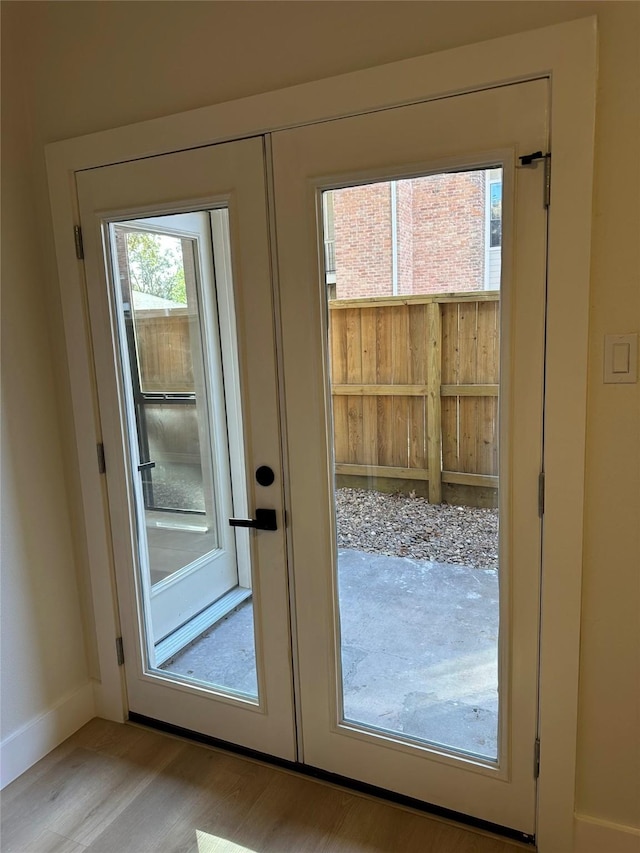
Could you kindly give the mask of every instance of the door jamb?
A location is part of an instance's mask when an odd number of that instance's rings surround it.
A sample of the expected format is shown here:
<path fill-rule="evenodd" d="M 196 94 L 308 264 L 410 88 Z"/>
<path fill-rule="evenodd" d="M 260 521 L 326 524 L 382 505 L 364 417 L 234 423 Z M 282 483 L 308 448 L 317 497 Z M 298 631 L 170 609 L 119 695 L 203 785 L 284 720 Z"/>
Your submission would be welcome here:
<path fill-rule="evenodd" d="M 597 41 L 596 18 L 590 17 L 369 69 L 47 145 L 46 157 L 71 389 L 82 505 L 75 508 L 83 519 L 101 679 L 95 683 L 96 710 L 101 716 L 122 721 L 126 713 L 123 684 L 114 642 L 119 632 L 104 483 L 96 463 L 96 444 L 102 441 L 88 329 L 83 265 L 76 257 L 72 228 L 78 221 L 74 173 L 84 169 L 241 138 L 295 126 L 542 77 L 550 77 L 553 166 L 553 201 L 549 218 L 545 434 L 545 519 L 544 524 L 540 688 L 541 761 L 538 794 L 538 845 L 542 853 L 565 853 L 572 850 L 576 771 L 587 376 L 588 308 L 594 147 Z"/>

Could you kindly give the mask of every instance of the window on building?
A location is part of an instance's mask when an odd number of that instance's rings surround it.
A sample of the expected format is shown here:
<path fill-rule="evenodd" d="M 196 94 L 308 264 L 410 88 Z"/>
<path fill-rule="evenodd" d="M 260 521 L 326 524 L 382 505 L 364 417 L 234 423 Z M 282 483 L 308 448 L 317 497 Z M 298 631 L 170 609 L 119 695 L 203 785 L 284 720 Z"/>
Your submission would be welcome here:
<path fill-rule="evenodd" d="M 501 176 L 494 179 L 490 175 L 489 186 L 489 202 L 490 236 L 490 248 L 494 248 L 501 247 L 502 235 L 502 185 Z M 492 170 L 492 172 L 501 172 L 501 170 Z"/>
<path fill-rule="evenodd" d="M 327 277 L 332 276 L 335 283 L 336 262 L 335 259 L 335 237 L 334 214 L 334 204 L 333 191 L 328 191 L 323 194 L 323 212 L 325 263 L 325 272 Z"/>

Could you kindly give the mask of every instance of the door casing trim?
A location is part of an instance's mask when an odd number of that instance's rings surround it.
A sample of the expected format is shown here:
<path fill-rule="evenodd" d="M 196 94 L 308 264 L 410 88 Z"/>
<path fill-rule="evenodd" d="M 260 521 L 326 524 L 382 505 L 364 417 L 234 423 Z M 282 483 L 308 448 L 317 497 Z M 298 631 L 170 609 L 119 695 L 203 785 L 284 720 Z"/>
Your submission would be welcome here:
<path fill-rule="evenodd" d="M 71 390 L 82 506 L 74 507 L 82 519 L 97 642 L 100 677 L 95 686 L 97 714 L 120 722 L 126 715 L 124 684 L 113 645 L 119 626 L 108 524 L 105 512 L 104 480 L 95 462 L 95 448 L 101 436 L 87 318 L 83 264 L 76 258 L 72 227 L 79 222 L 73 173 L 86 169 L 262 134 L 287 128 L 546 76 L 550 77 L 553 168 L 549 233 L 545 432 L 545 516 L 544 520 L 540 689 L 540 726 L 541 758 L 538 794 L 538 846 L 541 853 L 564 853 L 573 849 L 576 772 L 584 493 L 589 285 L 597 66 L 597 29 L 595 16 L 445 51 L 46 145 L 47 169 Z"/>

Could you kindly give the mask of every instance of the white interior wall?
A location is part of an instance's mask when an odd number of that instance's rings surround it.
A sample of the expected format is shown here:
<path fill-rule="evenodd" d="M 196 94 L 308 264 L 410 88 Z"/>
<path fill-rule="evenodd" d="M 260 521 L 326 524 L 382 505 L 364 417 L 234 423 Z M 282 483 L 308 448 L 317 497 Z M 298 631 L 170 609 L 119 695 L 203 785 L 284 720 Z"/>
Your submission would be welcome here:
<path fill-rule="evenodd" d="M 44 286 L 45 270 L 32 175 L 27 105 L 19 88 L 20 77 L 11 75 L 15 85 L 2 92 L 2 520 L 1 550 L 2 570 L 1 625 L 2 677 L 1 704 L 2 780 L 6 781 L 23 768 L 22 760 L 33 750 L 32 757 L 39 758 L 38 747 L 50 748 L 73 731 L 77 721 L 78 699 L 90 714 L 91 702 L 66 478 L 61 456 L 60 411 L 49 320 L 49 293 Z M 19 43 L 3 43 L 3 74 L 14 70 L 20 50 Z"/>
<path fill-rule="evenodd" d="M 81 585 L 84 573 L 74 574 L 72 539 L 78 473 L 73 466 L 73 431 L 67 411 L 68 392 L 42 149 L 50 141 L 86 133 L 591 14 L 599 14 L 600 47 L 591 300 L 584 579 L 579 754 L 576 809 L 582 814 L 629 826 L 640 826 L 639 746 L 637 733 L 640 624 L 638 617 L 640 450 L 637 443 L 640 385 L 602 385 L 602 341 L 605 333 L 638 331 L 640 324 L 639 258 L 640 206 L 638 187 L 640 5 L 626 2 L 392 2 L 289 2 L 3 3 L 3 112 L 8 94 L 10 115 L 3 134 L 5 228 L 3 330 L 3 609 L 3 642 L 8 663 L 3 662 L 4 737 L 49 708 L 88 678 L 79 624 L 88 607 Z M 75 559 L 82 564 L 82 545 L 75 536 Z M 38 505 L 38 534 L 33 535 L 33 508 Z M 96 671 L 88 631 L 89 671 Z M 64 490 L 62 458 L 68 479 L 69 502 Z M 23 362 L 19 383 L 11 366 Z"/>
<path fill-rule="evenodd" d="M 640 826 L 640 437 L 640 385 L 603 384 L 604 334 L 640 332 L 640 60 L 640 3 L 606 3 L 599 13 L 600 48 L 596 135 L 591 287 L 590 292 L 590 339 L 587 422 L 585 523 L 578 756 L 577 811 L 614 822 Z"/>

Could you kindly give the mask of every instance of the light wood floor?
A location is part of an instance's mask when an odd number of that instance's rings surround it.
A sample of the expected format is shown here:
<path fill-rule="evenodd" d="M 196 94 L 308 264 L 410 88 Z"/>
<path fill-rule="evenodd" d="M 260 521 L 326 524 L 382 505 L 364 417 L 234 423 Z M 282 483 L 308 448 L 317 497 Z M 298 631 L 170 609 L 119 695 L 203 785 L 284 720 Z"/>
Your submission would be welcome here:
<path fill-rule="evenodd" d="M 509 853 L 528 848 L 450 824 L 270 766 L 129 725 L 121 725 L 95 719 L 2 792 L 2 853 L 247 853 L 306 853 L 313 850 L 329 853 Z"/>

